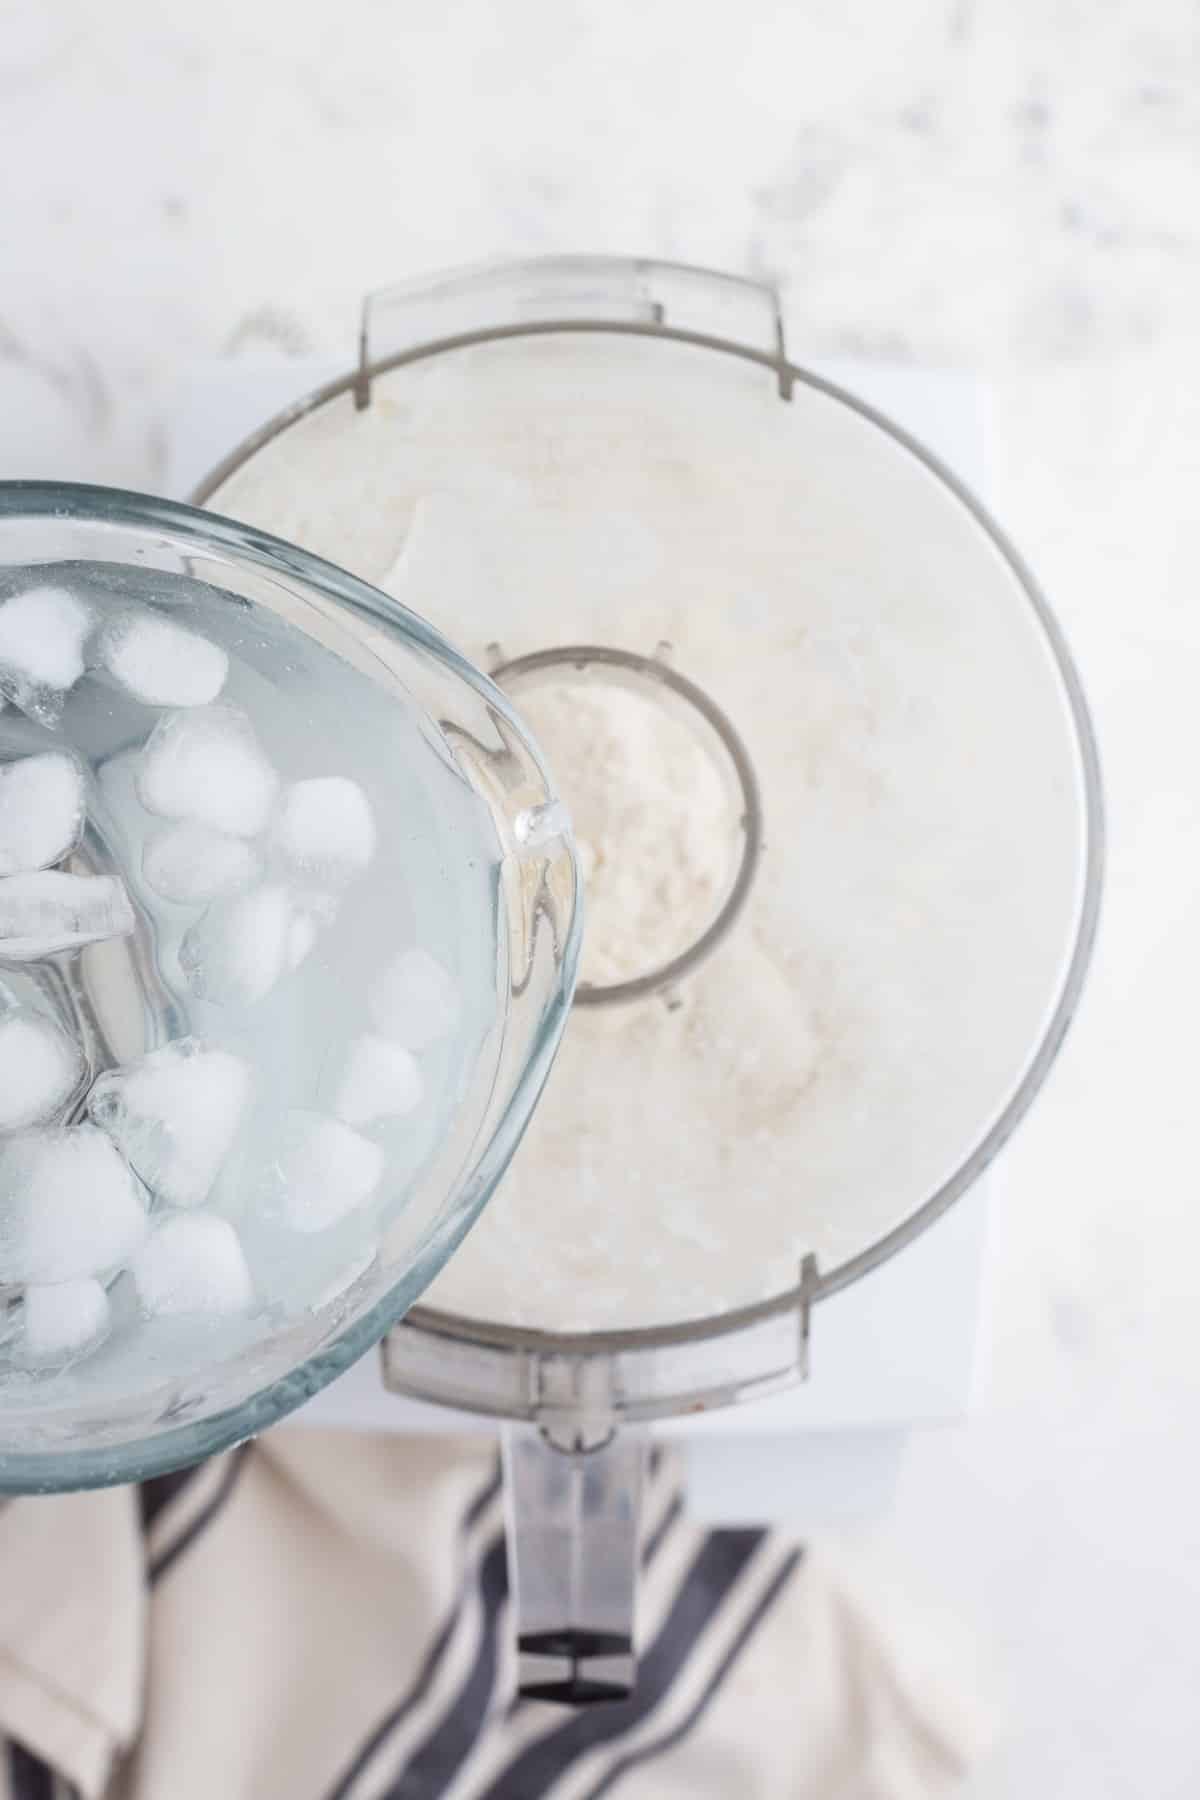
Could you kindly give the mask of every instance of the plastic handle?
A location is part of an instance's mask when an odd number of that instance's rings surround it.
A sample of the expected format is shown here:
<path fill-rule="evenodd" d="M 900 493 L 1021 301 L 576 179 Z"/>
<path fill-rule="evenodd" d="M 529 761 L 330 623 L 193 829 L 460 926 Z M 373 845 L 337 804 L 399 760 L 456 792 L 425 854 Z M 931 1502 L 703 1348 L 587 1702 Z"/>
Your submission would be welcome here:
<path fill-rule="evenodd" d="M 354 393 L 359 409 L 369 404 L 372 372 L 424 347 L 505 329 L 516 330 L 583 322 L 694 334 L 715 342 L 726 342 L 759 351 L 776 371 L 780 395 L 790 398 L 791 386 L 778 293 L 769 285 L 719 271 L 651 259 L 577 255 L 472 265 L 382 289 L 364 299 L 361 325 L 359 374 Z"/>
<path fill-rule="evenodd" d="M 560 1447 L 544 1426 L 508 1425 L 504 1435 L 508 1506 L 509 1564 L 516 1610 L 519 1690 L 524 1696 L 579 1704 L 620 1699 L 631 1693 L 636 1673 L 635 1618 L 644 1446 L 642 1433 L 610 1430 L 604 1440 L 588 1447 L 585 1427 L 573 1420 L 571 1447 Z"/>

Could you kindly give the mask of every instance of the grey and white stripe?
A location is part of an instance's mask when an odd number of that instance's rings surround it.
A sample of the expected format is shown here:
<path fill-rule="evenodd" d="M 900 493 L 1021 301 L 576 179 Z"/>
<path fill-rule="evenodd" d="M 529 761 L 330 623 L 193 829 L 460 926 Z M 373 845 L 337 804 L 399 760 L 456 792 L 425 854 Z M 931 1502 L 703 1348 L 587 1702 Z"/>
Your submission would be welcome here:
<path fill-rule="evenodd" d="M 405 1683 L 388 1705 L 386 1666 L 373 1665 L 370 1705 L 311 1706 L 293 1703 L 297 1680 L 311 1694 L 329 1648 L 322 1637 L 287 1644 L 279 1665 L 264 1664 L 264 1690 L 283 1701 L 274 1730 L 288 1720 L 288 1743 L 260 1736 L 257 1762 L 243 1757 L 238 1740 L 223 1741 L 211 1683 L 230 1614 L 248 1625 L 262 1561 L 269 1632 L 288 1629 L 287 1579 L 305 1580 L 295 1557 L 306 1554 L 355 1568 L 341 1505 L 307 1505 L 313 1464 L 295 1463 L 296 1485 L 278 1475 L 287 1460 L 246 1446 L 139 1495 L 147 1586 L 161 1633 L 206 1633 L 195 1667 L 208 1675 L 202 1698 L 178 1669 L 148 1711 L 151 1748 L 121 1767 L 122 1792 L 157 1794 L 175 1770 L 189 1794 L 209 1794 L 162 1744 L 163 1709 L 177 1708 L 181 1729 L 199 1697 L 212 1733 L 212 1767 L 257 1799 L 275 1754 L 290 1756 L 289 1793 L 306 1800 L 605 1800 L 627 1780 L 641 1792 L 684 1779 L 713 1710 L 718 1738 L 724 1730 L 716 1702 L 799 1566 L 800 1551 L 763 1530 L 707 1531 L 687 1521 L 678 1458 L 656 1451 L 647 1469 L 638 1617 L 639 1679 L 628 1698 L 582 1710 L 517 1697 L 499 1464 L 472 1454 L 458 1478 L 453 1455 L 427 1451 L 426 1468 L 449 1474 L 450 1489 L 437 1518 L 436 1608 L 416 1606 L 415 1634 L 401 1658 Z M 0 1800 L 80 1800 L 60 1775 L 20 1743 L 0 1741 Z M 359 1496 L 355 1475 L 404 1481 L 404 1462 L 384 1452 L 365 1450 L 348 1475 L 340 1446 L 330 1445 L 330 1496 Z M 379 1549 L 412 1567 L 410 1529 L 422 1530 L 420 1508 L 406 1492 L 389 1524 L 381 1511 Z M 337 1577 L 320 1560 L 312 1569 L 321 1594 L 297 1614 L 315 1624 L 337 1605 Z M 289 1549 L 261 1536 L 287 1495 Z M 397 1643 L 371 1623 L 350 1643 Z M 307 1785 L 301 1743 L 312 1746 L 312 1786 Z M 337 1678 L 355 1679 L 353 1662 Z"/>
<path fill-rule="evenodd" d="M 649 1713 L 642 1727 L 605 1746 L 601 1752 L 583 1758 L 554 1791 L 554 1800 L 600 1800 L 611 1793 L 627 1773 L 671 1752 L 695 1729 L 795 1573 L 803 1554 L 797 1546 L 766 1538 L 751 1569 L 692 1650 L 664 1702 Z"/>
<path fill-rule="evenodd" d="M 252 1440 L 198 1468 L 191 1479 L 168 1498 L 161 1510 L 152 1514 L 148 1540 L 147 1576 L 151 1585 L 157 1583 L 182 1556 L 187 1553 L 212 1526 L 232 1500 L 253 1448 Z"/>
<path fill-rule="evenodd" d="M 493 1569 L 497 1543 L 503 1545 L 500 1467 L 498 1459 L 487 1481 L 464 1514 L 461 1527 L 463 1570 L 458 1597 L 432 1640 L 419 1672 L 394 1707 L 375 1728 L 322 1800 L 364 1800 L 377 1793 L 402 1765 L 432 1721 L 447 1712 L 467 1681 L 486 1630 L 485 1569 Z"/>
<path fill-rule="evenodd" d="M 377 1762 L 370 1781 L 352 1800 L 583 1800 L 612 1788 L 627 1770 L 643 1765 L 677 1744 L 695 1727 L 790 1579 L 799 1561 L 799 1551 L 759 1530 L 706 1532 L 680 1525 L 682 1505 L 672 1462 L 670 1481 L 650 1482 L 651 1520 L 644 1548 L 643 1650 L 637 1688 L 627 1700 L 572 1713 L 542 1702 L 508 1701 L 514 1673 L 501 1674 L 508 1595 L 504 1545 L 499 1535 L 479 1560 L 479 1633 L 464 1681 L 423 1738 L 399 1754 L 395 1740 L 389 1741 L 390 1780 Z"/>
<path fill-rule="evenodd" d="M 442 1665 L 458 1664 L 461 1675 L 455 1687 L 440 1679 L 437 1695 L 428 1690 L 407 1696 L 379 1727 L 352 1766 L 353 1781 L 345 1777 L 325 1800 L 375 1800 L 447 1794 L 469 1767 L 474 1768 L 477 1751 L 494 1724 L 508 1742 L 522 1742 L 531 1729 L 545 1730 L 538 1717 L 544 1709 L 553 1720 L 562 1720 L 562 1711 L 514 1702 L 515 1668 L 507 1622 L 509 1597 L 506 1547 L 497 1512 L 493 1536 L 481 1547 L 474 1571 L 435 1647 Z M 650 1457 L 643 1564 L 653 1565 L 683 1511 L 677 1461 L 656 1448 Z"/>
<path fill-rule="evenodd" d="M 487 1778 L 481 1770 L 471 1793 L 479 1800 L 509 1800 L 515 1795 L 531 1800 L 557 1793 L 565 1778 L 586 1760 L 593 1763 L 628 1743 L 646 1720 L 664 1705 L 714 1619 L 730 1602 L 766 1535 L 759 1530 L 688 1533 L 690 1556 L 658 1629 L 640 1654 L 636 1688 L 627 1699 L 563 1715 L 514 1756 L 499 1742 Z"/>
<path fill-rule="evenodd" d="M 76 1790 L 55 1770 L 41 1758 L 15 1740 L 9 1740 L 0 1750 L 4 1760 L 8 1800 L 77 1800 Z"/>

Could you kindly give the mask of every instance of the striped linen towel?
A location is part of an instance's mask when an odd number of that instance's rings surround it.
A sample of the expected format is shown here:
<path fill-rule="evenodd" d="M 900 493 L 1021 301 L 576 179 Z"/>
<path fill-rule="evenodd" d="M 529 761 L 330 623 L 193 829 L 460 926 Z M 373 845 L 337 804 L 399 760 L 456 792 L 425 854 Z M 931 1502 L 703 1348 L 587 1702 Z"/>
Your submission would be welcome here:
<path fill-rule="evenodd" d="M 963 1746 L 932 1693 L 912 1690 L 868 1622 L 816 1560 L 780 1534 L 758 1529 L 705 1530 L 687 1519 L 675 1455 L 655 1450 L 648 1485 L 639 1610 L 640 1679 L 628 1700 L 576 1710 L 516 1697 L 499 1466 L 493 1442 L 278 1430 L 263 1441 L 140 1488 L 13 1502 L 0 1513 L 0 1789 L 14 1800 L 602 1800 L 920 1800 L 953 1792 L 963 1771 Z"/>

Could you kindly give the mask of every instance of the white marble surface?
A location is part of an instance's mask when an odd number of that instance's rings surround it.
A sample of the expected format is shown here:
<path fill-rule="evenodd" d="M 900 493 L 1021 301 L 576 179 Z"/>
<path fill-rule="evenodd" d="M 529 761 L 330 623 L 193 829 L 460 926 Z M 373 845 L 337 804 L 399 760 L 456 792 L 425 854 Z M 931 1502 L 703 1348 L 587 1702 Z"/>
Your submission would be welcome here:
<path fill-rule="evenodd" d="M 897 0 L 757 0 L 703 10 L 690 0 L 342 0 L 337 7 L 210 0 L 206 6 L 0 2 L 0 352 L 25 395 L 0 418 L 0 471 L 158 485 L 172 385 L 184 367 L 214 353 L 350 353 L 357 295 L 404 274 L 485 254 L 634 249 L 772 275 L 783 283 L 794 352 L 959 363 L 980 372 L 993 392 L 993 503 L 1047 585 L 1074 641 L 1095 704 L 1105 753 L 1113 840 L 1101 954 L 1081 1019 L 1042 1105 L 1011 1151 L 991 1231 L 983 1402 L 972 1423 L 911 1441 L 883 1517 L 848 1518 L 837 1534 L 850 1567 L 949 1643 L 976 1646 L 982 1690 L 1000 1692 L 994 1744 L 969 1783 L 974 1800 L 1192 1795 L 1200 1770 L 1195 1698 L 1200 1672 L 1200 1362 L 1194 1014 L 1200 974 L 1200 610 L 1197 158 L 1200 154 L 1200 22 L 1189 0 Z"/>

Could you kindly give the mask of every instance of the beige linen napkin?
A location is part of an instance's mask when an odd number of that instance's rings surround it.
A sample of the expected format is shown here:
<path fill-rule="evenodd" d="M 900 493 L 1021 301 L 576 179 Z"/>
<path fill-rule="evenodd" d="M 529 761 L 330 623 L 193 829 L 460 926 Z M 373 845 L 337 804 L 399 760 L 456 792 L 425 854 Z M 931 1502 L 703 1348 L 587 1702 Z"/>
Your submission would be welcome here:
<path fill-rule="evenodd" d="M 782 1800 L 923 1800 L 955 1790 L 967 1751 L 939 1692 L 906 1679 L 872 1622 L 814 1555 L 775 1531 L 702 1529 L 687 1518 L 675 1456 L 657 1450 L 649 1482 L 639 1606 L 640 1680 L 629 1701 L 578 1709 L 516 1699 L 498 1463 L 493 1439 L 423 1439 L 283 1429 L 184 1475 L 138 1489 L 12 1502 L 0 1514 L 0 1763 L 18 1800 L 422 1800 Z"/>

